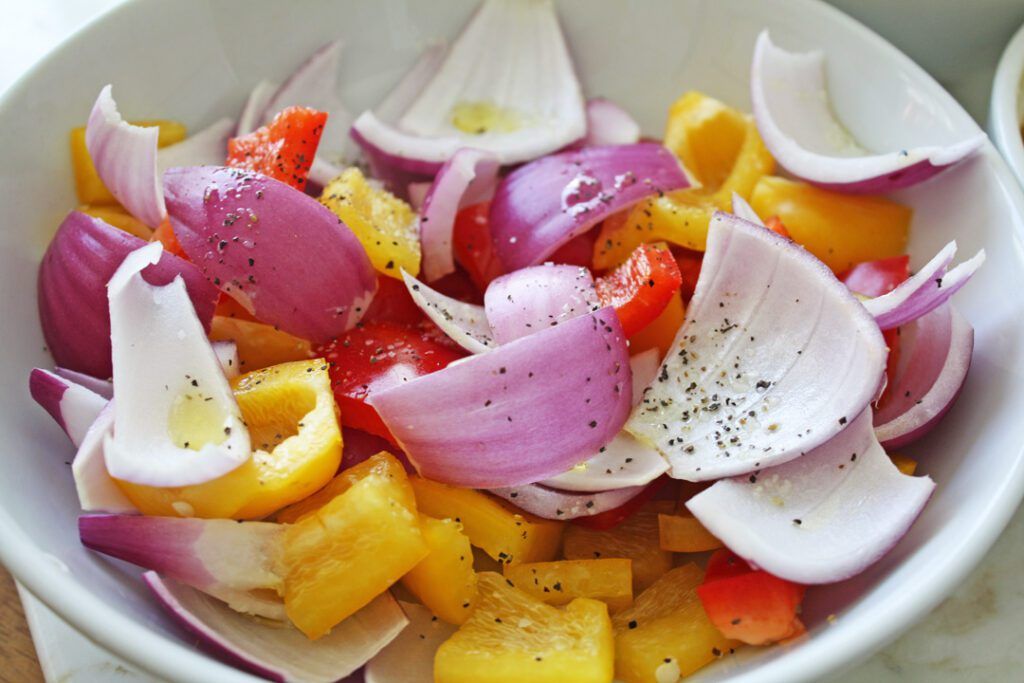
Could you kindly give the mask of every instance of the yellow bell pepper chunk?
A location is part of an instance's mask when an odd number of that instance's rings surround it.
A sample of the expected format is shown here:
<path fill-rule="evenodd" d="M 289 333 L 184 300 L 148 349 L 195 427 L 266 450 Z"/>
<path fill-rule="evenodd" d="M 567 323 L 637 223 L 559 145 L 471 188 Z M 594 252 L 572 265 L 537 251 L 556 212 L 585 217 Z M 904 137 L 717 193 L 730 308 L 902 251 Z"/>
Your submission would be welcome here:
<path fill-rule="evenodd" d="M 616 636 L 615 677 L 627 683 L 650 683 L 654 681 L 675 681 L 696 671 L 717 658 L 732 652 L 738 643 L 723 637 L 707 617 L 696 592 L 704 573 L 693 563 L 672 569 L 636 598 L 633 607 L 614 616 L 613 620 Z"/>
<path fill-rule="evenodd" d="M 563 608 L 553 607 L 520 590 L 496 573 L 485 572 L 479 575 L 479 594 L 477 606 L 466 623 L 438 648 L 434 662 L 434 683 L 610 683 L 613 677 L 614 644 L 611 624 L 605 603 L 580 597 Z"/>
<path fill-rule="evenodd" d="M 633 587 L 635 592 L 643 591 L 672 567 L 672 554 L 660 548 L 659 539 L 658 514 L 671 513 L 675 505 L 670 501 L 652 501 L 617 526 L 606 530 L 597 530 L 571 524 L 564 534 L 563 545 L 563 556 L 569 560 L 623 558 L 632 560 Z"/>
<path fill-rule="evenodd" d="M 216 341 L 234 341 L 238 352 L 240 369 L 244 371 L 250 371 L 299 360 L 307 360 L 313 356 L 312 348 L 310 343 L 267 324 L 227 316 L 217 315 L 212 318 L 209 339 Z"/>
<path fill-rule="evenodd" d="M 116 228 L 147 241 L 152 237 L 153 230 L 130 214 L 118 205 L 98 206 L 82 205 L 78 207 L 78 211 L 99 219 Z"/>
<path fill-rule="evenodd" d="M 441 520 L 421 516 L 421 529 L 430 554 L 405 575 L 400 581 L 429 609 L 439 618 L 456 625 L 464 623 L 469 616 L 477 598 L 477 576 L 474 570 L 472 549 L 469 540 L 461 530 L 461 524 L 450 519 Z"/>
<path fill-rule="evenodd" d="M 913 209 L 881 197 L 845 194 L 824 190 L 805 183 L 770 176 L 759 179 L 750 198 L 751 207 L 762 217 L 778 216 L 794 241 L 802 245 L 836 272 L 841 272 L 858 263 L 901 255 L 906 249 Z"/>
<path fill-rule="evenodd" d="M 909 457 L 899 454 L 894 453 L 889 455 L 890 459 L 900 472 L 905 475 L 912 476 L 916 473 L 917 461 Z"/>
<path fill-rule="evenodd" d="M 417 513 L 404 472 L 384 467 L 381 462 L 391 456 L 380 454 L 351 469 L 351 485 L 325 505 L 285 529 L 283 563 L 285 568 L 284 597 L 286 613 L 295 626 L 311 639 L 316 639 L 330 632 L 333 627 L 380 595 L 428 555 L 429 549 L 423 538 Z"/>
<path fill-rule="evenodd" d="M 686 512 L 679 512 L 673 515 L 658 514 L 659 532 L 659 544 L 662 549 L 671 552 L 694 553 L 710 551 L 722 547 L 722 543 L 715 537 L 692 515 Z"/>
<path fill-rule="evenodd" d="M 674 151 L 701 186 L 664 194 L 641 202 L 618 220 L 605 221 L 594 247 L 594 266 L 598 269 L 612 268 L 625 261 L 638 245 L 663 240 L 693 250 L 705 250 L 708 225 L 715 210 L 730 210 L 733 191 L 747 200 L 760 177 L 774 171 L 775 163 L 763 142 L 751 117 L 699 92 L 687 92 L 670 107 L 664 142 L 666 146 Z"/>
<path fill-rule="evenodd" d="M 412 477 L 410 481 L 414 490 L 418 507 L 423 514 L 440 519 L 452 519 L 462 524 L 463 530 L 472 545 L 480 548 L 493 558 L 503 564 L 544 561 L 554 559 L 558 551 L 564 523 L 540 518 L 519 510 L 499 499 L 479 491 L 451 486 L 419 477 Z"/>
<path fill-rule="evenodd" d="M 117 201 L 105 186 L 97 173 L 85 143 L 85 127 L 76 127 L 70 131 L 70 148 L 73 171 L 75 176 L 76 190 L 79 202 L 85 204 L 117 204 Z M 164 147 L 185 140 L 187 128 L 179 122 L 167 120 L 142 120 L 130 122 L 134 125 L 159 128 L 158 147 Z"/>
<path fill-rule="evenodd" d="M 563 605 L 576 598 L 591 598 L 604 602 L 612 612 L 630 607 L 633 600 L 631 559 L 584 559 L 520 564 L 503 568 L 505 577 L 513 581 L 517 587 L 548 604 Z"/>
<path fill-rule="evenodd" d="M 324 188 L 320 201 L 332 211 L 351 229 L 365 249 L 375 269 L 382 274 L 401 279 L 401 268 L 415 276 L 419 274 L 421 254 L 416 214 L 408 204 L 383 189 L 370 184 L 357 167 L 347 169 Z"/>
<path fill-rule="evenodd" d="M 207 518 L 257 519 L 309 496 L 331 480 L 341 461 L 342 439 L 326 364 L 323 358 L 275 366 L 243 375 L 233 380 L 235 396 L 249 430 L 253 451 L 251 458 L 236 469 L 216 479 L 192 486 L 167 488 L 146 486 L 122 481 L 117 482 L 122 491 L 143 514 L 166 516 L 192 516 Z M 187 432 L 189 425 L 176 426 L 176 432 Z"/>

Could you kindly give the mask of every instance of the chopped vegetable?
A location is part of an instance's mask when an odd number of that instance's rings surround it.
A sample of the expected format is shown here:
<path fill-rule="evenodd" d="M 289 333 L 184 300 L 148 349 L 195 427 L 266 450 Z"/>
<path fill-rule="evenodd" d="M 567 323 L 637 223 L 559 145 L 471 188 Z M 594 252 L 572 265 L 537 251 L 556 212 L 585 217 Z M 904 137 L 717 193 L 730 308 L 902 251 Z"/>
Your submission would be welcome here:
<path fill-rule="evenodd" d="M 285 183 L 299 190 L 303 190 L 327 119 L 327 114 L 307 107 L 292 106 L 283 110 L 268 124 L 246 135 L 228 140 L 227 166 L 257 172 Z"/>
<path fill-rule="evenodd" d="M 484 202 L 459 211 L 456 217 L 453 232 L 453 249 L 456 260 L 465 270 L 480 292 L 484 292 L 493 280 L 504 273 L 504 269 L 496 254 L 491 237 L 489 222 L 490 202 Z"/>
<path fill-rule="evenodd" d="M 310 359 L 313 355 L 310 343 L 266 324 L 229 316 L 217 315 L 212 318 L 210 329 L 210 339 L 217 341 L 230 341 L 236 343 L 238 352 L 241 371 L 249 371 L 289 362 Z"/>
<path fill-rule="evenodd" d="M 664 550 L 672 552 L 693 553 L 704 552 L 722 547 L 722 543 L 716 538 L 691 514 L 684 512 L 670 515 L 659 514 L 658 518 L 660 547 Z"/>
<path fill-rule="evenodd" d="M 513 566 L 506 565 L 503 572 L 505 577 L 512 581 L 519 589 L 548 604 L 555 605 L 564 605 L 577 598 L 590 598 L 604 602 L 611 612 L 627 608 L 633 603 L 631 560 L 627 559 L 582 559 L 520 564 Z"/>
<path fill-rule="evenodd" d="M 108 401 L 108 399 L 83 386 L 68 380 L 55 373 L 35 367 L 30 374 L 29 389 L 34 400 L 45 409 L 65 432 L 76 447 L 80 446 L 88 430 Z"/>
<path fill-rule="evenodd" d="M 369 661 L 363 671 L 364 683 L 434 683 L 433 672 L 433 662 L 437 648 L 454 633 L 455 627 L 440 619 L 423 605 L 407 602 L 399 602 L 401 607 L 409 621 L 409 625 L 375 657 Z"/>
<path fill-rule="evenodd" d="M 484 308 L 495 342 L 504 344 L 597 310 L 599 306 L 593 277 L 586 267 L 548 264 L 520 269 L 492 281 L 485 293 Z"/>
<path fill-rule="evenodd" d="M 640 138 L 640 126 L 625 109 L 605 98 L 592 98 L 586 103 L 587 133 L 585 140 L 585 145 L 594 146 L 624 144 L 632 144 L 638 142 Z"/>
<path fill-rule="evenodd" d="M 421 600 L 423 604 L 445 621 L 456 625 L 464 623 L 473 609 L 477 594 L 477 578 L 473 566 L 473 557 L 469 539 L 461 530 L 461 524 L 451 519 L 440 520 L 423 516 L 421 520 L 422 533 L 430 553 L 402 578 L 402 584 Z"/>
<path fill-rule="evenodd" d="M 641 244 L 629 259 L 610 273 L 597 279 L 595 283 L 598 299 L 602 306 L 614 306 L 627 337 L 631 337 L 651 323 L 664 311 L 681 285 L 681 275 L 677 265 L 667 248 Z"/>
<path fill-rule="evenodd" d="M 644 486 L 634 486 L 605 491 L 582 493 L 561 491 L 537 484 L 523 486 L 489 489 L 492 493 L 510 502 L 517 507 L 547 519 L 573 519 L 599 514 L 620 507 L 644 491 Z"/>

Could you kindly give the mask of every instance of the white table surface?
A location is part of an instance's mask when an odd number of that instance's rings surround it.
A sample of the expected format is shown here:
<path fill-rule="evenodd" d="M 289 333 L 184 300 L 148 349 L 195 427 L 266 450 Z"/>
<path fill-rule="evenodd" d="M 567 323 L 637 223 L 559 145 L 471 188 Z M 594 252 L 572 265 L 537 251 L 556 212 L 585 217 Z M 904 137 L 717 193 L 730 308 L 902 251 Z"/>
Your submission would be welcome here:
<path fill-rule="evenodd" d="M 1024 649 L 1018 641 L 1024 630 L 1024 584 L 1019 575 L 1024 566 L 1024 511 L 1020 511 L 987 557 L 958 590 L 919 625 L 866 662 L 836 679 L 844 683 L 884 683 L 916 681 L 959 683 L 1024 680 Z M 1024 18 L 1024 1 L 984 0 L 968 3 L 957 0 L 900 0 L 831 0 L 873 27 L 933 73 L 983 126 L 986 120 L 992 75 L 1002 47 Z M 61 40 L 119 0 L 0 0 L 0 92 Z M 26 614 L 47 683 L 96 683 L 115 679 L 133 683 L 156 683 L 160 682 L 97 648 L 22 589 Z M 950 47 L 959 41 L 963 48 L 960 55 Z"/>

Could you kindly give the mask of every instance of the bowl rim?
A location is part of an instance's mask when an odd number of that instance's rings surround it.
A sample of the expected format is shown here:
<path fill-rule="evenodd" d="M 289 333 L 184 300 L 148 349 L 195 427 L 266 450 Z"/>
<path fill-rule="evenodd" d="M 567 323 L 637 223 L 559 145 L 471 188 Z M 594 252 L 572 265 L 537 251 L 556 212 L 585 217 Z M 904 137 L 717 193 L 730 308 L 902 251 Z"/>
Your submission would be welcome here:
<path fill-rule="evenodd" d="M 1022 25 L 1007 44 L 1001 56 L 995 73 L 990 101 L 988 129 L 994 143 L 1004 157 L 1020 183 L 1024 186 L 1024 138 L 1021 131 L 1021 121 L 1022 79 L 1024 79 L 1024 25 Z"/>
<path fill-rule="evenodd" d="M 136 622 L 105 603 L 80 583 L 69 581 L 68 569 L 58 560 L 39 549 L 0 504 L 0 560 L 21 584 L 75 629 L 106 650 L 154 674 L 172 681 L 210 680 L 251 683 L 263 680 L 234 668 L 148 628 L 139 629 Z M 874 607 L 874 621 L 853 632 L 843 648 L 824 649 L 811 644 L 787 655 L 786 661 L 771 660 L 730 680 L 750 683 L 810 681 L 851 668 L 905 632 L 940 603 L 974 569 L 1001 534 L 1024 497 L 1024 443 L 999 488 L 976 518 L 975 526 L 948 555 L 947 559 L 917 577 L 912 585 L 885 604 Z M 896 47 L 857 20 L 821 0 L 785 0 L 801 7 L 810 22 L 816 17 L 845 24 L 847 30 L 909 72 L 948 111 L 970 127 L 978 128 L 962 106 L 930 75 Z M 59 56 L 87 38 L 96 27 L 135 6 L 159 2 L 155 0 L 124 0 L 99 14 L 54 47 L 0 95 L 0 119 L 22 91 Z M 979 153 L 1005 191 L 1018 216 L 1024 216 L 1024 193 L 1007 163 L 989 141 Z M 1024 26 L 1010 43 L 1024 52 Z M 1024 62 L 1015 66 L 1018 84 Z"/>

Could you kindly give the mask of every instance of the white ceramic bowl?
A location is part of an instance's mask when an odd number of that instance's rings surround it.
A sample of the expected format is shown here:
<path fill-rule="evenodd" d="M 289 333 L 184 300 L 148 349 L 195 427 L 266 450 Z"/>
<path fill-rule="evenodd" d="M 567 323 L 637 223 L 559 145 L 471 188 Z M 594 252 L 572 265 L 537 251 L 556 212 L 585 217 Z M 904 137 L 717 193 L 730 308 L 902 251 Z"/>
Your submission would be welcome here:
<path fill-rule="evenodd" d="M 989 113 L 988 129 L 993 142 L 1002 153 L 1020 182 L 1024 185 L 1024 139 L 1022 139 L 1021 126 L 1024 119 L 1024 26 L 1022 26 L 1008 43 L 1000 59 L 993 83 Z"/>
<path fill-rule="evenodd" d="M 237 112 L 249 87 L 261 77 L 280 79 L 317 46 L 339 35 L 347 40 L 343 93 L 356 111 L 377 101 L 428 41 L 453 34 L 473 9 L 474 0 L 444 2 L 312 0 L 300 4 L 249 0 L 137 0 L 110 12 L 65 43 L 7 93 L 0 105 L 0 292 L 0 308 L 5 350 L 0 363 L 3 448 L 0 461 L 0 558 L 29 589 L 90 638 L 143 668 L 174 681 L 251 681 L 255 679 L 200 655 L 148 598 L 135 569 L 81 549 L 74 524 L 78 509 L 68 464 L 72 452 L 62 434 L 29 398 L 25 386 L 30 368 L 50 365 L 38 326 L 34 288 L 37 265 L 47 242 L 65 212 L 75 205 L 67 148 L 67 129 L 82 124 L 99 89 L 114 82 L 119 104 L 131 117 L 175 117 L 194 127 Z M 735 681 L 803 681 L 841 669 L 881 647 L 942 600 L 981 558 L 1014 512 L 1024 490 L 1024 350 L 1022 346 L 1024 197 L 1002 159 L 988 144 L 977 157 L 897 197 L 916 208 L 911 252 L 918 266 L 947 241 L 957 237 L 966 256 L 985 246 L 990 260 L 956 300 L 978 331 L 973 369 L 956 408 L 931 436 L 908 450 L 940 486 L 910 534 L 885 559 L 856 579 L 808 594 L 805 616 L 813 635 L 799 644 L 751 652 L 719 663 L 701 677 Z M 588 93 L 609 96 L 635 112 L 648 133 L 659 134 L 668 104 L 685 89 L 700 89 L 741 107 L 749 107 L 747 80 L 754 37 L 766 25 L 780 45 L 797 50 L 823 46 L 830 54 L 829 75 L 836 107 L 855 135 L 874 147 L 895 148 L 960 139 L 977 132 L 977 126 L 940 86 L 893 47 L 834 9 L 804 0 L 670 0 L 629 3 L 565 0 L 559 8 Z"/>

